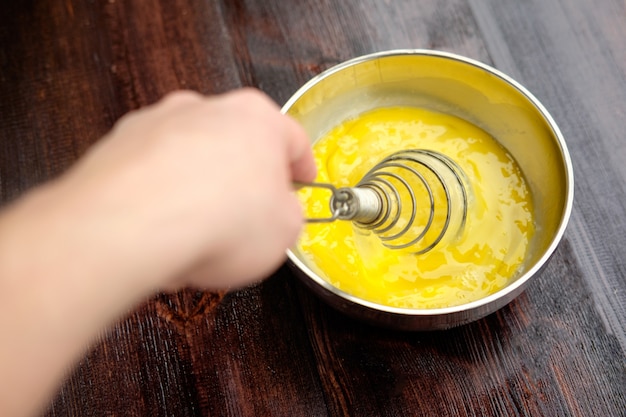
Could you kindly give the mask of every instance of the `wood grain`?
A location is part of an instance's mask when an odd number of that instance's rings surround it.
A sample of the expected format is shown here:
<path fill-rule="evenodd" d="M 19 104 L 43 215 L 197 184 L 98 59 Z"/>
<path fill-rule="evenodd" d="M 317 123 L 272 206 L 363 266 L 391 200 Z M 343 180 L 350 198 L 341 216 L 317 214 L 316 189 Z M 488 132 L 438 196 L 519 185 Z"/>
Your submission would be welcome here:
<path fill-rule="evenodd" d="M 69 374 L 55 399 L 43 414 L 49 416 L 206 416 L 472 416 L 495 415 L 534 416 L 626 416 L 626 250 L 623 243 L 626 232 L 626 142 L 623 137 L 626 97 L 626 5 L 622 2 L 481 0 L 357 1 L 150 0 L 26 1 L 0 5 L 0 197 L 3 204 L 64 171 L 124 113 L 154 102 L 172 90 L 188 88 L 212 95 L 243 86 L 257 86 L 281 104 L 310 77 L 335 64 L 361 54 L 395 48 L 433 48 L 459 53 L 498 67 L 528 87 L 546 106 L 562 129 L 571 152 L 576 173 L 575 208 L 566 236 L 550 263 L 524 294 L 496 313 L 480 321 L 449 331 L 426 333 L 401 333 L 373 327 L 339 314 L 309 293 L 285 267 L 258 286 L 226 295 L 191 291 L 155 295 L 109 330 Z"/>

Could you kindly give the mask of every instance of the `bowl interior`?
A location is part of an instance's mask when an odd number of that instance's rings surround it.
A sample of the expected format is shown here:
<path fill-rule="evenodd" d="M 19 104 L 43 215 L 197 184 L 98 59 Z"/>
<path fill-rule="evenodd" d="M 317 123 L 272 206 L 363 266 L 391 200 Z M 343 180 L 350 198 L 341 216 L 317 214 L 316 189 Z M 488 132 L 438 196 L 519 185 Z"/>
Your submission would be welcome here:
<path fill-rule="evenodd" d="M 354 59 L 324 72 L 301 88 L 283 107 L 283 111 L 295 118 L 302 124 L 314 143 L 332 128 L 346 119 L 375 108 L 394 106 L 415 106 L 453 115 L 469 121 L 489 133 L 500 142 L 517 161 L 527 180 L 534 201 L 536 230 L 527 258 L 517 279 L 527 279 L 549 256 L 562 236 L 572 205 L 572 182 L 571 163 L 562 137 L 552 118 L 538 101 L 520 85 L 505 75 L 480 63 L 451 54 L 428 51 L 392 51 Z M 294 250 L 295 257 L 300 258 L 298 251 Z"/>

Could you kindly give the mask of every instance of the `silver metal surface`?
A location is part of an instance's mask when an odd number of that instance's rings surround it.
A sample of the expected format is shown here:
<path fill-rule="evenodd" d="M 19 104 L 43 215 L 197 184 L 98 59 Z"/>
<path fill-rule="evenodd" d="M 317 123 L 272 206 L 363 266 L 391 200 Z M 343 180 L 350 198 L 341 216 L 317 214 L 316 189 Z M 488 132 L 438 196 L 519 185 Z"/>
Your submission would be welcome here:
<path fill-rule="evenodd" d="M 459 306 L 435 309 L 410 309 L 385 306 L 357 298 L 331 285 L 297 249 L 288 250 L 290 265 L 306 285 L 328 303 L 346 314 L 383 326 L 407 330 L 427 330 L 448 328 L 476 320 L 501 308 L 522 292 L 528 284 L 544 267 L 563 236 L 572 210 L 574 182 L 572 165 L 565 141 L 558 127 L 544 106 L 525 88 L 502 72 L 474 60 L 444 52 L 425 50 L 394 50 L 363 56 L 338 65 L 318 75 L 296 92 L 283 107 L 282 111 L 298 120 L 314 142 L 335 126 L 347 119 L 376 108 L 394 106 L 415 106 L 453 115 L 468 121 L 489 133 L 513 156 L 524 174 L 533 198 L 536 231 L 526 258 L 516 278 L 503 289 L 485 298 Z"/>
<path fill-rule="evenodd" d="M 371 231 L 377 235 L 385 246 L 391 249 L 405 249 L 417 255 L 425 253 L 432 249 L 447 236 L 457 237 L 466 223 L 469 199 L 468 194 L 469 185 L 464 173 L 456 163 L 445 155 L 435 151 L 423 149 L 409 149 L 389 155 L 367 172 L 361 181 L 354 187 L 345 187 L 337 189 L 329 184 L 315 184 L 330 189 L 332 194 L 329 200 L 329 205 L 332 216 L 324 218 L 311 218 L 305 220 L 316 223 L 343 220 L 353 221 L 357 227 Z M 425 210 L 429 214 L 418 216 L 418 210 Z M 435 235 L 428 234 L 435 229 Z M 436 214 L 440 220 L 435 222 Z"/>
<path fill-rule="evenodd" d="M 389 203 L 388 199 L 376 190 L 371 188 L 345 187 L 339 189 L 336 195 L 333 195 L 329 203 L 332 212 L 337 212 L 337 218 L 341 220 L 346 220 L 353 221 L 357 224 L 366 225 L 371 223 L 383 215 Z"/>

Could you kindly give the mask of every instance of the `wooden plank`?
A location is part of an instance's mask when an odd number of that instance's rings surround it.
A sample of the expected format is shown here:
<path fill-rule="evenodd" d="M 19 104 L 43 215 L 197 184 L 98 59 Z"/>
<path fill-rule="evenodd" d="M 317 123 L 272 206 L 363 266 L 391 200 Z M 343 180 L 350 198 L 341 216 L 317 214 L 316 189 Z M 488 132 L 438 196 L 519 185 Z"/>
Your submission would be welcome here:
<path fill-rule="evenodd" d="M 580 270 L 568 264 L 573 259 L 586 259 L 565 243 L 548 270 L 523 299 L 530 303 L 530 312 L 516 311 L 519 300 L 495 316 L 507 315 L 507 321 L 517 321 L 520 313 L 526 322 L 514 331 L 507 328 L 506 336 L 515 338 L 516 352 L 505 348 L 510 339 L 499 340 L 492 330 L 497 326 L 494 316 L 463 329 L 470 333 L 445 332 L 434 339 L 443 344 L 449 339 L 468 344 L 469 351 L 459 356 L 472 367 L 470 374 L 459 374 L 459 365 L 450 357 L 432 359 L 432 352 L 415 351 L 415 362 L 408 361 L 401 352 L 413 352 L 415 346 L 397 341 L 400 335 L 392 335 L 392 342 L 369 327 L 356 335 L 351 322 L 338 329 L 327 322 L 336 323 L 339 318 L 317 305 L 309 326 L 332 415 L 403 415 L 411 413 L 434 415 L 619 415 L 625 408 L 624 387 L 626 374 L 619 331 L 623 331 L 623 301 L 615 299 L 624 292 L 610 292 L 620 287 L 615 281 L 624 276 L 619 262 L 623 257 L 623 245 L 608 240 L 617 263 L 600 254 L 603 268 L 619 268 L 606 271 L 605 276 L 614 281 L 588 289 Z M 445 16 L 453 25 L 434 19 L 432 14 L 423 22 L 409 11 L 397 6 L 403 19 L 398 19 L 398 27 L 415 18 L 418 24 L 429 35 L 429 40 L 437 39 L 436 33 L 445 32 L 448 40 L 470 34 L 449 50 L 471 56 L 484 50 L 480 39 L 473 36 L 477 31 L 483 31 L 489 58 L 478 58 L 504 69 L 509 68 L 514 76 L 527 74 L 542 92 L 551 91 L 563 111 L 568 111 L 569 90 L 560 84 L 562 72 L 550 71 L 550 62 L 542 60 L 544 54 L 557 53 L 541 43 L 542 32 L 523 30 L 538 25 L 537 17 L 524 11 L 524 5 L 512 2 L 503 5 L 474 2 L 471 9 L 450 8 L 462 12 L 456 20 L 452 13 Z M 568 15 L 550 10 L 540 10 L 547 29 L 553 16 L 570 31 L 576 31 L 577 20 L 567 21 Z M 402 365 L 411 370 L 420 370 L 424 363 L 436 363 L 430 373 L 411 375 L 403 378 L 397 369 Z M 602 306 L 596 300 L 610 298 L 614 299 L 603 315 L 613 314 L 612 328 L 603 328 Z M 617 111 L 606 109 L 603 120 L 616 128 L 609 137 L 618 144 L 618 119 L 609 117 Z M 621 72 L 613 67 L 614 58 L 607 52 L 608 60 L 602 71 L 610 80 Z M 576 122 L 584 126 L 573 142 L 585 140 L 583 133 L 594 127 L 592 120 L 576 118 Z M 619 230 L 624 217 L 623 206 L 612 204 Z M 405 396 L 396 403 L 376 402 L 394 397 L 399 383 Z M 605 90 L 616 89 L 611 96 L 624 94 L 620 76 L 616 85 L 605 86 Z M 373 13 L 367 29 L 390 26 L 375 24 L 383 13 Z M 585 7 L 569 3 L 566 8 L 580 18 Z M 360 32 L 363 39 L 377 45 L 390 45 Z M 499 32 L 493 32 L 485 22 L 490 18 L 498 23 Z M 569 50 L 584 54 L 584 49 L 572 42 Z M 606 25 L 613 33 L 620 30 L 617 21 Z M 394 349 L 379 349 L 384 353 L 378 354 L 377 343 L 385 345 L 392 344 Z M 537 10 L 556 6 L 545 2 L 535 6 Z M 616 223 L 604 223 L 605 232 L 609 234 Z M 360 23 L 366 21 L 355 10 L 350 11 Z M 357 346 L 362 355 L 355 358 L 355 352 L 346 346 Z M 595 170 L 587 175 L 598 179 L 599 160 Z M 598 197 L 593 203 L 604 206 L 607 199 Z M 608 172 L 602 177 L 616 179 L 615 172 Z M 599 44 L 611 44 L 602 38 L 592 39 Z M 424 399 L 424 392 L 434 391 L 432 398 Z M 472 16 L 476 16 L 478 30 L 473 26 Z M 579 69 L 573 65 L 562 65 L 566 69 Z M 590 292 L 597 302 L 589 302 Z M 535 53 L 538 60 L 527 59 Z M 612 191 L 620 193 L 621 185 Z M 611 360 L 616 355 L 623 360 Z M 531 391 L 542 395 L 530 396 Z M 580 157 L 589 159 L 582 151 Z M 436 353 L 443 351 L 439 345 Z"/>
<path fill-rule="evenodd" d="M 113 328 L 94 348 L 71 376 L 49 411 L 48 415 L 82 415 L 88 410 L 119 415 L 174 415 L 178 416 L 217 415 L 324 415 L 326 409 L 305 330 L 296 305 L 297 299 L 290 291 L 285 280 L 275 277 L 260 286 L 227 296 L 222 302 L 221 296 L 188 290 L 174 295 L 160 295 Z"/>
<path fill-rule="evenodd" d="M 0 7 L 0 197 L 5 203 L 34 185 L 61 173 L 126 112 L 153 102 L 168 92 L 182 87 L 213 94 L 246 85 L 260 87 L 280 104 L 313 75 L 337 63 L 361 54 L 396 48 L 434 48 L 455 52 L 495 65 L 526 85 L 545 103 L 565 132 L 576 170 L 576 208 L 567 236 L 546 269 L 523 295 L 497 313 L 465 327 L 436 333 L 402 333 L 376 328 L 338 314 L 304 289 L 284 267 L 267 282 L 226 296 L 194 291 L 158 295 L 133 311 L 99 340 L 68 378 L 46 415 L 301 415 L 462 416 L 485 415 L 624 415 L 626 376 L 625 342 L 626 292 L 623 238 L 626 224 L 623 116 L 626 112 L 626 56 L 623 2 L 495 1 L 302 1 L 298 2 L 241 0 L 202 2 L 198 0 L 15 2 Z"/>
<path fill-rule="evenodd" d="M 581 415 L 619 415 L 624 410 L 626 374 L 623 361 L 614 360 L 622 355 L 619 344 L 598 325 L 600 321 L 592 301 L 571 258 L 571 248 L 566 244 L 556 255 L 541 278 L 526 292 L 508 306 L 480 321 L 460 328 L 439 332 L 406 333 L 389 331 L 366 325 L 335 312 L 303 292 L 301 296 L 308 310 L 307 323 L 332 416 L 358 415 L 396 416 L 401 415 L 449 416 L 484 415 Z"/>
<path fill-rule="evenodd" d="M 497 3 L 499 7 L 486 2 L 472 1 L 472 6 L 488 41 L 496 65 L 506 68 L 541 99 L 560 125 L 569 147 L 576 174 L 575 207 L 567 237 L 571 242 L 574 257 L 578 262 L 605 329 L 617 339 L 622 349 L 626 351 L 626 291 L 622 288 L 626 271 L 626 248 L 623 243 L 626 232 L 626 169 L 623 162 L 626 157 L 626 144 L 623 133 L 623 116 L 626 112 L 626 28 L 621 23 L 626 13 L 626 6 L 621 3 L 608 3 L 599 9 L 593 4 L 582 1 L 566 2 L 535 2 L 530 8 L 515 1 Z"/>

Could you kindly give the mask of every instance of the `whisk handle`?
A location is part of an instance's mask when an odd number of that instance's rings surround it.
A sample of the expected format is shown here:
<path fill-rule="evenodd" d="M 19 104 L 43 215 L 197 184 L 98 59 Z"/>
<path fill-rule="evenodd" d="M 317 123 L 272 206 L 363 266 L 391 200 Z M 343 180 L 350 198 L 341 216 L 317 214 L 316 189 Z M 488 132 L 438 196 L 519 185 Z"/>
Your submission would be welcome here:
<path fill-rule="evenodd" d="M 371 223 L 378 219 L 383 208 L 383 203 L 379 194 L 374 190 L 370 188 L 343 187 L 337 188 L 331 184 L 325 183 L 293 183 L 297 190 L 304 187 L 322 188 L 328 190 L 331 194 L 329 202 L 331 216 L 320 218 L 306 218 L 305 221 L 309 223 L 322 223 L 331 222 L 337 220 L 350 220 L 365 224 Z"/>

